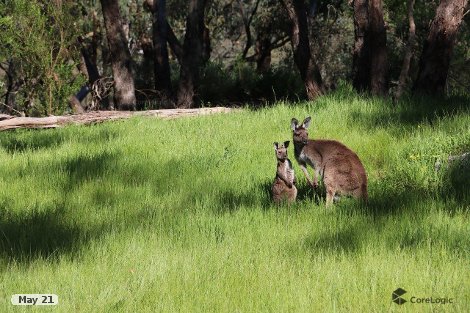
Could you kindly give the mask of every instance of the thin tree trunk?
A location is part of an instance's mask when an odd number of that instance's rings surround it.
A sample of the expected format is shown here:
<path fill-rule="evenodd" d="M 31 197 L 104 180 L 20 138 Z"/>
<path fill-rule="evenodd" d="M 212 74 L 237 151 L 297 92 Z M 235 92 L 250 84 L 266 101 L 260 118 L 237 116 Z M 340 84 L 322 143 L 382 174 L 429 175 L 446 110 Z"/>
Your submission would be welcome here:
<path fill-rule="evenodd" d="M 242 19 L 244 27 L 246 38 L 245 46 L 242 53 L 242 59 L 246 59 L 249 50 L 252 45 L 252 40 L 251 29 L 248 21 L 248 17 L 246 15 L 242 0 L 238 0 L 238 3 L 240 8 L 240 12 Z"/>
<path fill-rule="evenodd" d="M 202 56 L 202 62 L 201 60 L 202 65 L 204 65 L 209 61 L 212 50 L 211 45 L 210 36 L 210 32 L 209 28 L 204 25 L 203 37 Z"/>
<path fill-rule="evenodd" d="M 8 60 L 7 67 L 0 66 L 0 67 L 5 73 L 7 77 L 7 89 L 5 95 L 4 106 L 0 108 L 0 112 L 4 112 L 8 114 L 17 114 L 20 112 L 17 110 L 16 99 L 16 95 L 23 84 L 25 80 L 17 78 L 17 71 L 15 70 L 16 66 L 14 60 Z"/>
<path fill-rule="evenodd" d="M 255 61 L 257 66 L 256 69 L 258 73 L 265 73 L 269 71 L 271 67 L 271 63 L 272 51 L 279 48 L 284 46 L 286 43 L 290 42 L 289 36 L 282 38 L 277 38 L 272 41 L 271 35 L 271 31 L 263 31 L 259 33 L 255 43 L 255 54 L 247 58 L 248 61 Z"/>
<path fill-rule="evenodd" d="M 83 47 L 81 47 L 81 52 L 86 69 L 86 74 L 88 78 L 88 82 L 90 86 L 93 85 L 94 82 L 100 78 L 100 75 L 96 65 L 97 64 L 92 62 L 94 62 L 92 56 L 90 56 L 86 49 Z"/>
<path fill-rule="evenodd" d="M 303 0 L 280 0 L 287 10 L 291 24 L 291 42 L 294 56 L 294 60 L 299 70 L 300 74 L 305 86 L 307 95 L 309 100 L 314 100 L 323 93 L 324 87 L 319 69 L 313 58 L 311 53 L 308 34 L 307 11 Z"/>
<path fill-rule="evenodd" d="M 97 16 L 97 13 L 94 9 L 92 13 L 92 17 L 93 33 L 91 43 L 91 60 L 93 64 L 97 65 L 98 57 L 98 49 L 100 42 L 99 28 L 100 24 L 99 20 Z"/>
<path fill-rule="evenodd" d="M 183 52 L 183 47 L 181 43 L 180 43 L 168 21 L 166 19 L 166 25 L 165 25 L 167 32 L 167 37 L 166 37 L 169 47 L 173 53 L 177 60 L 180 65 L 181 63 Z M 148 9 L 153 15 L 156 8 L 154 5 L 154 0 L 144 0 L 144 8 Z"/>
<path fill-rule="evenodd" d="M 93 85 L 99 78 L 100 80 L 100 75 L 95 62 L 93 64 L 93 54 L 91 57 L 83 45 L 80 50 L 82 55 L 80 67 L 82 72 L 88 77 L 88 84 L 81 87 L 77 94 L 73 95 L 69 98 L 69 104 L 72 109 L 74 113 L 84 113 L 85 111 L 81 104 L 81 102 L 88 94 L 90 92 Z M 80 37 L 78 40 L 80 44 L 82 44 L 82 40 Z"/>
<path fill-rule="evenodd" d="M 256 69 L 258 73 L 263 73 L 267 72 L 270 68 L 271 64 L 271 55 L 272 47 L 270 35 L 265 33 L 258 35 L 257 39 L 255 43 L 255 53 L 254 57 L 257 65 Z"/>
<path fill-rule="evenodd" d="M 354 17 L 355 39 L 353 51 L 353 86 L 357 91 L 362 92 L 369 90 L 370 64 L 369 66 L 370 54 L 370 49 L 367 40 L 367 34 L 369 30 L 369 9 L 368 0 L 354 0 L 353 3 Z"/>
<path fill-rule="evenodd" d="M 414 93 L 426 93 L 431 94 L 444 93 L 446 84 L 450 61 L 458 29 L 462 21 L 464 13 L 468 0 L 442 0 L 436 10 L 436 14 L 431 24 L 429 34 L 424 44 L 419 66 L 418 75 L 413 88 Z"/>
<path fill-rule="evenodd" d="M 388 88 L 388 83 L 387 79 L 388 73 L 386 37 L 386 30 L 383 15 L 382 0 L 370 0 L 369 7 L 370 29 L 370 33 L 369 31 L 371 50 L 370 57 L 370 90 L 373 95 L 378 95 L 383 96 L 387 94 Z"/>
<path fill-rule="evenodd" d="M 166 0 L 154 0 L 154 8 L 152 13 L 153 17 L 153 38 L 155 54 L 155 66 L 154 70 L 155 80 L 155 88 L 160 94 L 165 103 L 169 104 L 172 96 L 171 76 L 169 62 L 167 43 L 168 34 L 168 30 L 166 18 Z"/>
<path fill-rule="evenodd" d="M 114 81 L 114 103 L 119 109 L 126 110 L 135 110 L 136 104 L 134 81 L 132 70 L 132 62 L 130 52 L 127 45 L 126 35 L 125 34 L 119 9 L 118 0 L 100 0 L 102 8 L 108 43 L 111 59 Z"/>
<path fill-rule="evenodd" d="M 353 0 L 355 35 L 355 40 L 353 54 L 353 85 L 356 90 L 360 92 L 370 91 L 373 95 L 385 95 L 387 92 L 388 84 L 387 79 L 388 71 L 386 41 L 386 31 L 383 16 L 382 0 Z"/>
<path fill-rule="evenodd" d="M 189 7 L 189 11 L 186 23 L 186 30 L 181 64 L 179 88 L 177 94 L 177 105 L 181 108 L 189 108 L 193 106 L 194 99 L 199 81 L 199 69 L 202 62 L 204 27 L 204 11 L 207 0 L 190 0 Z"/>
<path fill-rule="evenodd" d="M 247 16 L 242 0 L 238 0 L 241 15 L 244 26 L 245 33 L 246 35 L 246 39 L 245 46 L 242 53 L 242 59 L 246 59 L 248 52 L 251 47 L 253 43 L 251 31 L 251 25 L 253 18 L 255 15 L 259 5 L 260 1 L 261 0 L 256 0 L 253 10 L 251 11 L 250 16 Z"/>
<path fill-rule="evenodd" d="M 402 95 L 406 87 L 409 74 L 409 70 L 413 53 L 413 48 L 415 44 L 416 38 L 416 28 L 414 20 L 413 11 L 415 0 L 408 0 L 408 11 L 409 31 L 407 43 L 406 43 L 404 55 L 402 67 L 400 74 L 396 91 L 394 97 L 397 101 Z"/>
<path fill-rule="evenodd" d="M 168 36 L 168 43 L 170 47 L 170 48 L 177 60 L 180 65 L 181 65 L 183 56 L 183 47 L 182 45 L 176 36 L 173 30 L 169 24 L 167 22 Z"/>

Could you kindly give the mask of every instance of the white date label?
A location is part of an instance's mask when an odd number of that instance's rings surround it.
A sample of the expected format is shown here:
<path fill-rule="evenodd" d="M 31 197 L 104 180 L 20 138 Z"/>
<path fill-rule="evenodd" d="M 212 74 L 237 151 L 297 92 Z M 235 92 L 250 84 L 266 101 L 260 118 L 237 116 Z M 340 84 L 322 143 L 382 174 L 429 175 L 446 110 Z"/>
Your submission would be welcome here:
<path fill-rule="evenodd" d="M 54 294 L 16 294 L 11 297 L 11 303 L 14 305 L 36 305 L 34 306 L 41 305 L 57 305 L 58 303 L 58 296 Z"/>

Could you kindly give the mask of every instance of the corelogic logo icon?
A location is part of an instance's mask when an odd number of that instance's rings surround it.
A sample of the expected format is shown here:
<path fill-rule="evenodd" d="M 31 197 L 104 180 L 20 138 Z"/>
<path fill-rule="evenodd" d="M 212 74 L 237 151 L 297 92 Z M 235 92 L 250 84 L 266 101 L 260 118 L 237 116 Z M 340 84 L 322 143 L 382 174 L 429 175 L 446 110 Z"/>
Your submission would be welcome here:
<path fill-rule="evenodd" d="M 392 292 L 392 301 L 399 305 L 401 305 L 407 302 L 405 299 L 401 298 L 406 292 L 407 291 L 401 288 L 399 288 Z"/>

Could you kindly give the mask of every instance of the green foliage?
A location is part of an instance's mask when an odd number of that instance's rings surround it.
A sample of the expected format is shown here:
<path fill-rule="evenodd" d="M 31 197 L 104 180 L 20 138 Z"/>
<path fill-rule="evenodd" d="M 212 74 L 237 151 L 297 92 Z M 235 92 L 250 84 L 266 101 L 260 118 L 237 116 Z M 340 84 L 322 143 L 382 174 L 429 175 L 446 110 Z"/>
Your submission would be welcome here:
<path fill-rule="evenodd" d="M 203 103 L 238 103 L 251 101 L 253 103 L 272 103 L 277 100 L 282 99 L 289 100 L 297 100 L 305 96 L 305 90 L 302 82 L 298 74 L 290 68 L 282 65 L 273 67 L 266 73 L 257 73 L 252 64 L 240 60 L 231 69 L 227 69 L 221 64 L 209 63 L 204 67 L 201 77 L 201 83 L 198 95 Z"/>
<path fill-rule="evenodd" d="M 73 74 L 80 56 L 75 46 L 77 36 L 74 19 L 71 12 L 74 5 L 72 1 L 57 2 L 20 0 L 9 0 L 0 3 L 0 32 L 0 62 L 8 62 L 14 69 L 13 80 L 23 82 L 17 98 L 18 111 L 22 111 L 28 115 L 36 115 L 59 114 L 64 112 L 68 105 L 67 99 L 78 90 L 84 79 Z"/>
<path fill-rule="evenodd" d="M 467 98 L 404 100 L 396 106 L 384 101 L 355 95 L 349 86 L 341 86 L 340 90 L 313 103 L 280 103 L 273 107 L 210 116 L 165 120 L 142 118 L 87 127 L 74 126 L 56 130 L 1 132 L 0 138 L 0 279 L 4 296 L 0 301 L 0 307 L 10 308 L 10 295 L 20 292 L 27 293 L 49 292 L 59 294 L 58 312 L 84 311 L 195 312 L 382 312 L 408 309 L 391 303 L 390 293 L 399 286 L 416 296 L 448 296 L 457 299 L 454 304 L 439 308 L 423 305 L 417 309 L 424 311 L 465 312 L 469 306 L 470 266 L 469 180 L 455 176 L 453 169 L 443 165 L 437 173 L 434 168 L 435 160 L 469 150 L 470 116 Z M 298 179 L 299 201 L 291 207 L 273 207 L 268 190 L 275 174 L 275 159 L 271 142 L 291 139 L 289 124 L 291 117 L 303 118 L 312 115 L 310 137 L 338 139 L 358 153 L 368 173 L 370 203 L 363 207 L 348 198 L 328 210 L 324 205 L 324 195 L 316 196 L 306 185 L 305 179 L 293 158 L 293 148 L 288 149 Z"/>

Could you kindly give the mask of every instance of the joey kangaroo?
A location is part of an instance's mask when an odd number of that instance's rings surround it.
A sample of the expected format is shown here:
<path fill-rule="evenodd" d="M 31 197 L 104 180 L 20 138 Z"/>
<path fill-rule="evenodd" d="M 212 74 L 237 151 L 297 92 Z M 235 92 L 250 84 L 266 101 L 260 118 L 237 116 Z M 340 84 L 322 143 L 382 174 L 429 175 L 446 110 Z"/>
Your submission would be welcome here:
<path fill-rule="evenodd" d="M 274 147 L 276 155 L 277 161 L 277 170 L 275 179 L 272 187 L 272 191 L 273 199 L 276 204 L 280 204 L 282 201 L 286 201 L 286 199 L 289 204 L 295 201 L 297 194 L 297 189 L 295 186 L 296 181 L 295 180 L 294 172 L 291 161 L 287 158 L 287 149 L 289 145 L 290 141 L 286 141 L 280 144 L 278 142 L 274 142 Z"/>
<path fill-rule="evenodd" d="M 293 131 L 293 137 L 295 157 L 304 173 L 308 182 L 313 188 L 317 188 L 317 176 L 321 176 L 326 188 L 326 206 L 331 205 L 336 195 L 341 195 L 352 196 L 366 202 L 368 198 L 367 189 L 367 178 L 365 170 L 359 158 L 354 152 L 338 141 L 332 140 L 313 140 L 309 139 L 307 129 L 311 123 L 311 118 L 307 117 L 300 126 L 297 119 L 293 118 L 291 121 L 291 127 Z M 307 164 L 314 168 L 314 178 L 313 183 L 310 178 L 307 169 Z"/>

